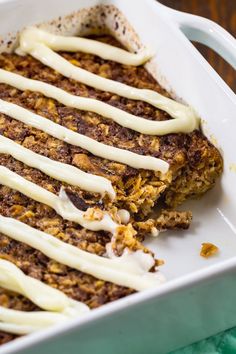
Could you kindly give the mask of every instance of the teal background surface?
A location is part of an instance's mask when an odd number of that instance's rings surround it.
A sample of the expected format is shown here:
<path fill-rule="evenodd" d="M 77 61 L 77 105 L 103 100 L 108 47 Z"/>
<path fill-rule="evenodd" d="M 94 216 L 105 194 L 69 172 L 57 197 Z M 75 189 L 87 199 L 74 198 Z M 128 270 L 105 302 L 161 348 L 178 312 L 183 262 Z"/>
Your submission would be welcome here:
<path fill-rule="evenodd" d="M 221 333 L 215 336 L 213 336 L 207 339 L 196 343 L 179 350 L 168 353 L 171 354 L 236 354 L 236 327 Z"/>

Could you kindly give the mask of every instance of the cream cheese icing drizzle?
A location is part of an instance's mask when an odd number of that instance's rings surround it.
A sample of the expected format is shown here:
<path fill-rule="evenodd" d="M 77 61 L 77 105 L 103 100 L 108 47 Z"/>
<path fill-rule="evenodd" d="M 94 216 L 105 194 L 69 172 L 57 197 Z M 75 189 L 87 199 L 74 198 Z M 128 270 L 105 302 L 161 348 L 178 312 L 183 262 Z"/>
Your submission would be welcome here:
<path fill-rule="evenodd" d="M 29 299 L 35 304 L 39 307 L 45 310 L 49 311 L 62 312 L 68 315 L 73 313 L 76 314 L 82 313 L 88 311 L 88 307 L 84 304 L 80 302 L 72 300 L 68 297 L 62 292 L 45 284 L 37 279 L 31 277 L 24 274 L 17 266 L 10 262 L 0 258 L 0 286 L 4 288 L 18 293 L 23 295 Z M 73 311 L 69 311 L 71 307 Z"/>
<path fill-rule="evenodd" d="M 167 112 L 171 116 L 177 119 L 161 122 L 154 122 L 159 135 L 167 134 L 171 132 L 190 132 L 197 128 L 199 124 L 199 119 L 194 111 L 191 107 L 184 105 L 166 97 L 152 90 L 135 88 L 122 83 L 101 77 L 86 70 L 75 66 L 51 49 L 50 41 L 46 40 L 47 36 L 45 31 L 42 37 L 38 28 L 28 28 L 23 31 L 20 36 L 20 45 L 19 50 L 23 53 L 28 53 L 44 64 L 54 69 L 66 77 L 76 80 L 94 88 L 107 91 L 131 99 L 144 101 L 154 106 Z M 134 127 L 136 126 L 128 120 L 122 120 L 126 127 L 129 123 Z M 149 125 L 148 134 L 150 134 L 152 124 Z M 139 116 L 139 121 L 141 125 L 144 123 Z M 145 127 L 142 127 L 145 133 Z M 61 50 L 62 48 L 62 41 L 61 43 Z"/>
<path fill-rule="evenodd" d="M 111 199 L 115 199 L 115 192 L 112 186 L 110 181 L 105 178 L 87 173 L 73 166 L 50 159 L 34 152 L 16 143 L 10 139 L 0 135 L 0 153 L 8 154 L 27 165 L 40 170 L 47 175 L 57 180 L 76 186 L 78 186 L 85 190 L 92 192 L 96 192 L 101 194 L 108 193 Z"/>
<path fill-rule="evenodd" d="M 128 223 L 130 219 L 130 214 L 128 210 L 124 209 L 119 209 L 117 213 L 120 218 L 122 224 L 128 224 Z"/>
<path fill-rule="evenodd" d="M 108 60 L 112 60 L 119 63 L 127 65 L 137 66 L 142 64 L 149 60 L 152 56 L 151 52 L 148 48 L 144 48 L 144 49 L 137 53 L 131 53 L 123 49 L 104 43 L 94 40 L 80 37 L 66 36 L 55 35 L 47 32 L 43 30 L 36 28 L 31 28 L 31 30 L 28 34 L 33 41 L 42 42 L 48 46 L 53 50 L 58 51 L 64 50 L 70 52 L 74 52 L 79 51 L 87 53 L 91 53 L 96 55 L 104 59 Z"/>
<path fill-rule="evenodd" d="M 89 311 L 89 308 L 83 303 L 68 298 L 65 294 L 58 290 L 51 287 L 36 279 L 26 275 L 14 264 L 6 260 L 0 259 L 0 286 L 4 288 L 18 293 L 23 295 L 29 299 L 40 308 L 47 311 L 26 312 L 9 309 L 0 306 L 0 329 L 13 333 L 20 334 L 28 333 L 48 326 L 59 322 L 68 320 L 69 318 L 79 316 Z"/>
<path fill-rule="evenodd" d="M 47 327 L 62 322 L 68 321 L 68 317 L 60 313 L 51 312 L 47 311 L 40 311 L 28 312 L 9 309 L 4 307 L 0 306 L 0 330 L 3 331 L 20 335 L 27 334 Z"/>
<path fill-rule="evenodd" d="M 60 125 L 46 118 L 45 118 L 17 105 L 0 99 L 0 112 L 5 114 L 15 119 L 33 127 L 41 130 L 56 138 L 73 145 L 78 146 L 88 151 L 96 156 L 126 164 L 132 167 L 158 171 L 165 173 L 168 171 L 169 165 L 168 163 L 160 159 L 149 156 L 145 156 L 134 153 L 130 151 L 103 144 L 93 139 L 75 132 Z"/>
<path fill-rule="evenodd" d="M 133 115 L 120 109 L 98 100 L 90 98 L 77 96 L 71 94 L 61 89 L 49 84 L 36 80 L 29 79 L 17 74 L 0 69 L 0 82 L 10 85 L 20 90 L 28 90 L 41 93 L 46 96 L 50 97 L 67 106 L 86 111 L 90 111 L 101 115 L 104 117 L 111 119 L 122 126 L 126 127 L 143 134 L 156 135 L 162 135 L 171 133 L 186 132 L 192 131 L 193 129 L 197 128 L 197 120 L 189 118 L 184 115 L 179 117 L 178 119 L 162 121 L 154 121 Z M 175 101 L 170 100 L 171 104 Z"/>
<path fill-rule="evenodd" d="M 25 275 L 19 268 L 12 263 L 6 260 L 0 259 L 0 286 L 4 288 L 21 294 L 25 296 L 42 309 L 52 311 L 61 311 L 65 309 L 65 307 L 69 306 L 69 299 L 65 294 L 61 292 L 56 289 L 52 288 L 36 279 Z"/>
<path fill-rule="evenodd" d="M 52 193 L 34 183 L 31 182 L 17 174 L 13 172 L 9 169 L 3 166 L 0 166 L 0 184 L 7 186 L 20 192 L 32 199 L 45 204 L 49 206 L 55 210 L 62 218 L 75 222 L 79 224 L 83 227 L 87 229 L 95 231 L 101 230 L 110 231 L 113 235 L 118 224 L 114 222 L 111 218 L 108 213 L 104 212 L 102 220 L 87 220 L 84 212 L 75 207 L 68 197 L 63 188 L 61 190 L 59 196 Z"/>
<path fill-rule="evenodd" d="M 86 252 L 76 247 L 66 243 L 44 232 L 38 230 L 12 218 L 0 216 L 0 232 L 15 240 L 25 243 L 33 248 L 37 249 L 50 258 L 70 267 L 92 275 L 98 278 L 106 281 L 110 281 L 116 284 L 129 287 L 139 291 L 156 286 L 163 282 L 163 277 L 159 272 L 153 273 L 148 271 L 154 264 L 154 260 L 151 255 L 144 253 L 139 250 L 133 253 L 125 252 L 121 257 L 117 257 L 110 259 Z"/>

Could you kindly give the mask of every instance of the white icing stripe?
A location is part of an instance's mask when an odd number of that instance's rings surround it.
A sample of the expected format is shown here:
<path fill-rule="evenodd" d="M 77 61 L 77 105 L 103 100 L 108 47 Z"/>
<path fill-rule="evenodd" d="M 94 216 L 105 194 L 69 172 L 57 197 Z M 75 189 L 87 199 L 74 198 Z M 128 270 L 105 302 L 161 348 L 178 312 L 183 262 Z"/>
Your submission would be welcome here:
<path fill-rule="evenodd" d="M 17 324 L 21 324 L 23 323 L 26 325 L 38 325 L 41 327 L 46 325 L 50 325 L 54 323 L 60 319 L 66 320 L 66 316 L 56 313 L 45 311 L 26 312 L 22 311 L 18 311 L 16 312 L 13 310 L 1 307 L 0 314 L 1 318 L 4 322 L 8 322 Z"/>
<path fill-rule="evenodd" d="M 98 256 L 82 250 L 76 247 L 66 243 L 48 234 L 38 230 L 12 218 L 0 216 L 0 231 L 11 238 L 24 243 L 40 251 L 50 258 L 68 266 L 94 276 L 105 281 L 109 281 L 122 286 L 126 286 L 138 290 L 142 290 L 159 285 L 164 280 L 159 272 L 150 274 L 149 269 L 154 265 L 154 261 L 151 255 L 138 251 L 130 254 L 126 252 L 121 257 L 117 257 L 110 259 Z"/>
<path fill-rule="evenodd" d="M 23 295 L 29 299 L 35 304 L 41 308 L 45 310 L 52 311 L 63 311 L 68 305 L 69 307 L 70 300 L 65 294 L 43 283 L 38 280 L 31 277 L 27 276 L 17 267 L 12 263 L 6 260 L 0 259 L 0 286 L 6 289 L 19 293 Z"/>
<path fill-rule="evenodd" d="M 4 259 L 0 259 L 0 285 L 1 287 L 18 293 L 25 296 L 29 299 L 35 304 L 42 309 L 49 311 L 60 312 L 67 316 L 74 316 L 88 311 L 89 309 L 86 305 L 81 302 L 75 301 L 66 296 L 64 293 L 50 286 L 45 284 L 37 279 L 31 277 L 24 274 L 17 266 L 10 262 Z"/>
<path fill-rule="evenodd" d="M 75 222 L 79 224 L 83 227 L 90 230 L 96 231 L 101 230 L 108 231 L 114 233 L 116 228 L 118 225 L 111 218 L 108 213 L 104 213 L 102 220 L 92 221 L 86 220 L 84 212 L 75 207 L 66 194 L 62 188 L 59 197 L 34 183 L 31 182 L 3 166 L 0 166 L 0 184 L 7 186 L 20 192 L 32 199 L 39 202 L 47 205 L 54 209 L 62 218 Z"/>
<path fill-rule="evenodd" d="M 18 293 L 26 297 L 39 307 L 47 311 L 28 312 L 12 310 L 0 306 L 0 330 L 18 334 L 28 333 L 68 319 L 74 317 L 79 316 L 89 311 L 89 308 L 83 303 L 68 298 L 65 294 L 58 290 L 51 287 L 36 279 L 26 275 L 14 264 L 6 260 L 0 259 L 0 285 L 1 287 Z"/>
<path fill-rule="evenodd" d="M 90 111 L 111 119 L 121 125 L 144 134 L 155 135 L 163 135 L 169 133 L 187 132 L 191 131 L 197 127 L 197 121 L 188 116 L 187 121 L 185 115 L 181 116 L 174 120 L 158 121 L 154 121 L 142 118 L 129 113 L 98 100 L 85 97 L 75 96 L 61 89 L 49 84 L 36 80 L 29 79 L 14 73 L 13 73 L 0 69 L 0 82 L 10 85 L 22 91 L 27 90 L 41 93 L 46 96 L 54 99 L 67 106 L 86 111 Z M 173 100 L 170 100 L 172 105 Z M 169 100 L 166 97 L 165 100 Z M 165 103 L 163 102 L 163 108 Z"/>
<path fill-rule="evenodd" d="M 37 38 L 37 29 L 33 28 L 28 28 L 21 33 L 20 38 L 20 50 L 31 55 L 46 65 L 57 71 L 66 77 L 71 78 L 92 87 L 105 91 L 111 92 L 131 99 L 144 101 L 156 107 L 165 111 L 173 117 L 181 121 L 179 122 L 171 120 L 162 125 L 157 125 L 158 134 L 166 134 L 172 132 L 190 132 L 197 128 L 199 124 L 199 120 L 196 114 L 191 107 L 181 104 L 154 91 L 146 89 L 140 89 L 96 75 L 84 69 L 75 66 L 58 54 L 48 47 L 45 41 L 45 37 L 40 39 Z"/>
<path fill-rule="evenodd" d="M 36 41 L 42 42 L 48 46 L 52 49 L 56 51 L 60 51 L 62 50 L 70 52 L 82 51 L 81 52 L 94 54 L 104 59 L 108 60 L 112 60 L 121 64 L 137 66 L 142 64 L 149 60 L 152 56 L 152 53 L 146 48 L 136 54 L 137 53 L 131 53 L 123 49 L 104 43 L 94 40 L 80 37 L 76 37 L 55 35 L 52 34 L 37 28 L 31 28 L 31 32 L 29 34 L 31 40 Z"/>
<path fill-rule="evenodd" d="M 63 314 L 45 311 L 40 311 L 28 312 L 9 309 L 0 306 L 0 330 L 11 333 L 18 334 L 27 334 L 44 328 L 58 323 L 67 321 L 69 318 Z"/>
<path fill-rule="evenodd" d="M 0 99 L 0 112 L 35 128 L 43 131 L 54 137 L 73 145 L 81 147 L 96 156 L 126 164 L 132 167 L 158 171 L 165 173 L 168 171 L 169 165 L 168 163 L 160 159 L 149 156 L 144 156 L 125 150 L 106 145 L 84 135 L 82 135 L 64 127 L 50 120 L 12 103 Z"/>
<path fill-rule="evenodd" d="M 0 321 L 0 331 L 1 331 L 14 334 L 22 335 L 29 334 L 41 329 L 40 327 L 31 326 L 27 325 L 20 325 L 9 323 L 5 323 Z M 0 306 L 0 310 L 1 312 L 1 308 Z"/>
<path fill-rule="evenodd" d="M 106 191 L 108 193 L 111 199 L 115 199 L 115 192 L 112 186 L 110 181 L 105 178 L 87 173 L 73 166 L 52 160 L 48 158 L 38 154 L 28 149 L 1 135 L 0 136 L 0 153 L 8 154 L 20 161 L 31 167 L 35 168 L 41 171 L 47 175 L 55 179 L 69 184 L 74 186 L 78 186 L 85 190 L 92 192 L 97 192 L 103 195 Z"/>

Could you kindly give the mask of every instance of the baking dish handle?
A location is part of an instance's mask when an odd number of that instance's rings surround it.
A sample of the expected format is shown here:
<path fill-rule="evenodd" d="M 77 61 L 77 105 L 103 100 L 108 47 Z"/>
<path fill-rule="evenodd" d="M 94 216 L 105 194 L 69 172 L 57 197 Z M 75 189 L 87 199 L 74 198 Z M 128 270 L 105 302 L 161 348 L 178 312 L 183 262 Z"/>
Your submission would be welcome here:
<path fill-rule="evenodd" d="M 236 39 L 224 29 L 220 26 L 214 22 L 206 18 L 182 12 L 172 9 L 162 5 L 178 26 L 185 35 L 189 39 L 206 45 L 215 51 L 221 56 L 236 70 Z"/>

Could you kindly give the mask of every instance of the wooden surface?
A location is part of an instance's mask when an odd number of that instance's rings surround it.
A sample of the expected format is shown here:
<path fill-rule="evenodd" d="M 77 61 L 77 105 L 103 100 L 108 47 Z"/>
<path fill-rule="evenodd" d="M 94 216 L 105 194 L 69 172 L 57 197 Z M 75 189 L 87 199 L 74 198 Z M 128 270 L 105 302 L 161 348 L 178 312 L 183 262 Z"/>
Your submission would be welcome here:
<path fill-rule="evenodd" d="M 228 31 L 236 38 L 236 0 L 158 0 L 165 5 L 181 11 L 187 12 L 209 18 L 210 19 L 218 23 Z M 199 43 L 194 43 L 199 50 L 215 69 L 231 88 L 236 92 L 236 73 L 234 69 L 227 63 L 217 54 L 212 50 Z"/>

